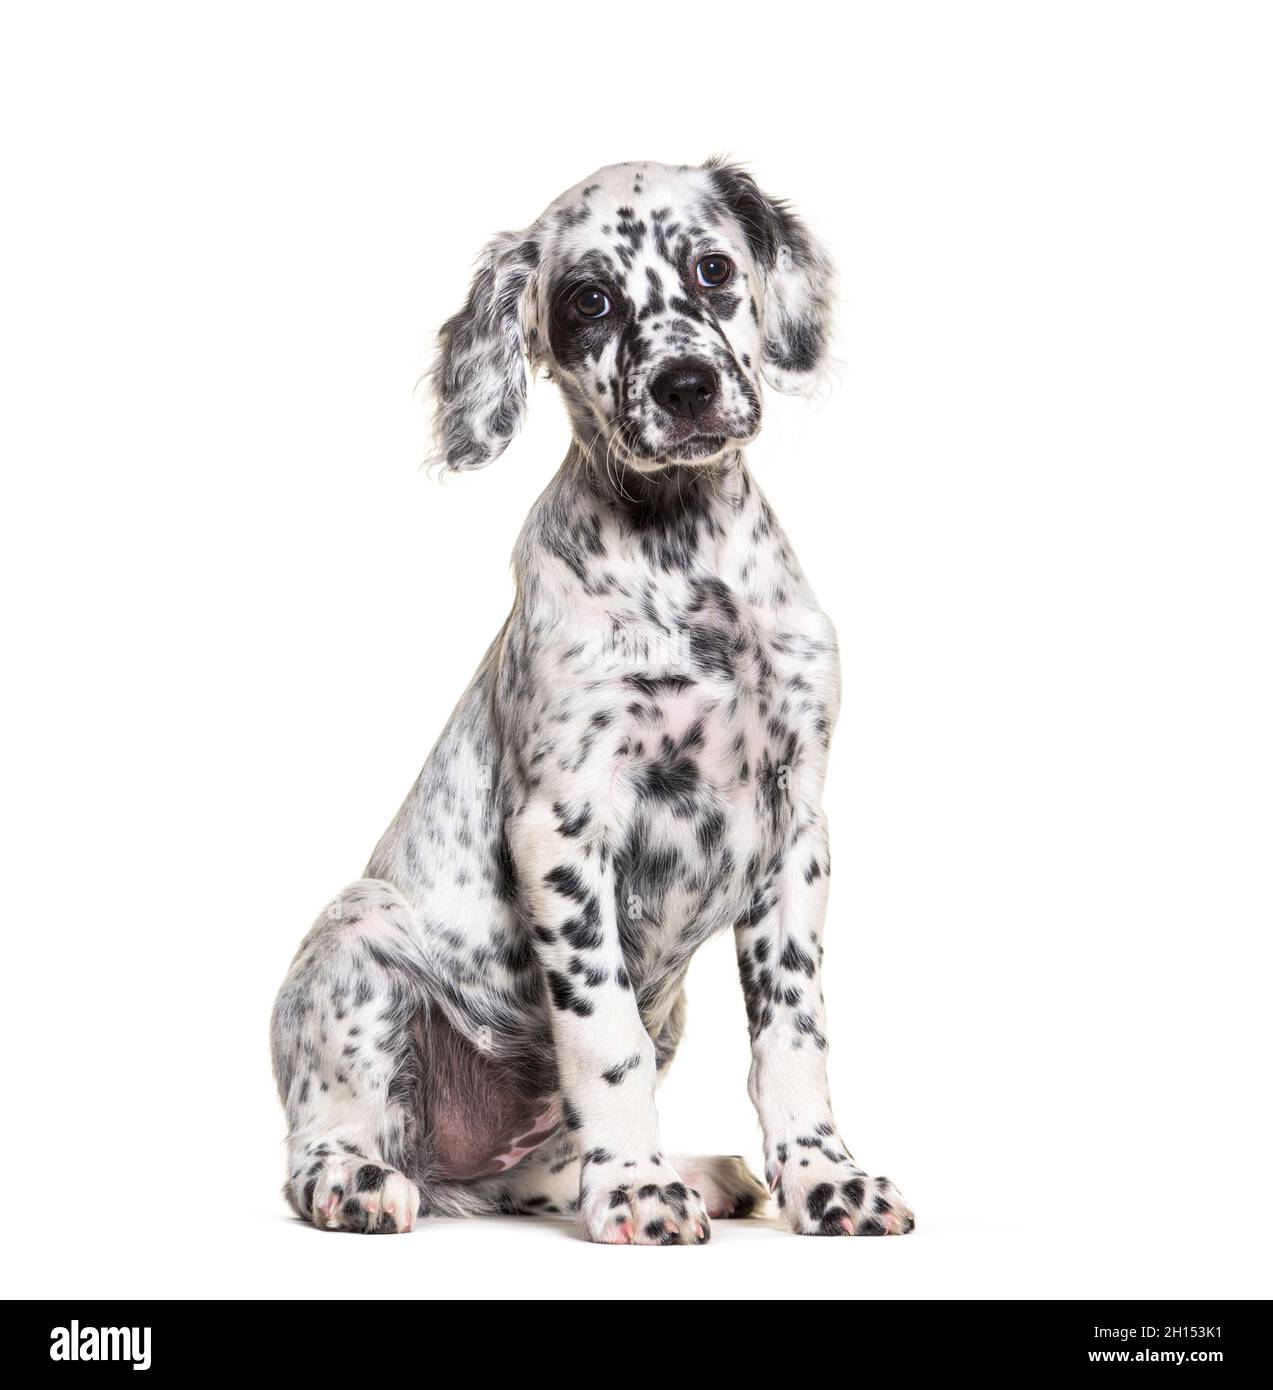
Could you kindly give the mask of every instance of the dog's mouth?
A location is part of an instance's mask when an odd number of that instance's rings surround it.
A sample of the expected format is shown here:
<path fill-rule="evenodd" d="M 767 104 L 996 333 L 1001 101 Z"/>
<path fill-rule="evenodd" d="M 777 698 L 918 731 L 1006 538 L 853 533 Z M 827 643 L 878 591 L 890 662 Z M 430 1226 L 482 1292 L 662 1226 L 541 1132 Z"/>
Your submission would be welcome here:
<path fill-rule="evenodd" d="M 712 466 L 754 438 L 759 431 L 760 418 L 733 420 L 704 420 L 701 427 L 691 426 L 680 435 L 655 441 L 647 438 L 638 420 L 623 417 L 610 421 L 597 438 L 597 453 L 640 472 L 652 471 L 675 466 Z"/>
<path fill-rule="evenodd" d="M 700 465 L 716 463 L 732 451 L 746 444 L 756 434 L 754 430 L 742 435 L 713 431 L 694 432 L 676 440 L 662 448 L 652 449 L 640 447 L 639 443 L 626 450 L 625 463 L 638 469 L 657 469 L 682 465 Z"/>
<path fill-rule="evenodd" d="M 628 449 L 623 462 L 639 471 L 654 471 L 680 465 L 709 465 L 717 462 L 742 442 L 724 434 L 704 434 L 690 435 L 662 449 Z"/>
<path fill-rule="evenodd" d="M 731 443 L 729 436 L 719 433 L 695 433 L 677 441 L 675 445 L 658 456 L 656 461 L 662 463 L 699 462 L 724 452 Z"/>

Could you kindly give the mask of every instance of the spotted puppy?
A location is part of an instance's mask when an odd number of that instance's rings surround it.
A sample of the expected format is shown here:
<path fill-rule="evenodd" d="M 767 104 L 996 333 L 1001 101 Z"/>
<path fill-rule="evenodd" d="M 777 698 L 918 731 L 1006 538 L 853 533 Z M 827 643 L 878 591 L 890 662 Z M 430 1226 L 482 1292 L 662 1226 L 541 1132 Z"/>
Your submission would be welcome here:
<path fill-rule="evenodd" d="M 782 392 L 807 390 L 825 361 L 831 268 L 802 223 L 738 168 L 714 161 L 698 168 L 626 163 L 604 169 L 559 198 L 529 229 L 490 242 L 462 310 L 443 326 L 433 373 L 439 460 L 453 472 L 481 468 L 502 453 L 523 418 L 529 375 L 543 367 L 560 386 L 574 434 L 563 464 L 530 513 L 515 551 L 516 603 L 365 871 L 324 912 L 301 945 L 275 1004 L 273 1062 L 289 1125 L 287 1200 L 317 1226 L 371 1232 L 410 1231 L 421 1214 L 575 1213 L 589 1239 L 623 1245 L 706 1241 L 711 1219 L 758 1211 L 768 1194 L 738 1158 L 669 1156 L 660 1139 L 653 1092 L 683 1033 L 686 972 L 695 949 L 716 931 L 733 928 L 751 1035 L 750 1093 L 762 1122 L 768 1183 L 783 1221 L 802 1235 L 901 1235 L 915 1223 L 896 1187 L 858 1168 L 834 1124 L 825 1074 L 826 1024 L 819 972 L 830 860 L 821 796 L 838 695 L 836 638 L 740 451 L 761 427 L 761 379 Z"/>

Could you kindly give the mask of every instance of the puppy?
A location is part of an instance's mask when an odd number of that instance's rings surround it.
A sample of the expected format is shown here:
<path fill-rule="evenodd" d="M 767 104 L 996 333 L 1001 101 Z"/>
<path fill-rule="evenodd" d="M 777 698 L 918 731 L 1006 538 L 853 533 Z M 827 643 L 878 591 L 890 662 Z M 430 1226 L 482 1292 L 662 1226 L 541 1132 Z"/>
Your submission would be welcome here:
<path fill-rule="evenodd" d="M 825 1074 L 827 1028 L 820 973 L 830 861 L 821 793 L 840 692 L 835 634 L 742 455 L 762 424 L 762 387 L 806 392 L 825 363 L 833 279 L 826 256 L 797 218 L 737 167 L 715 161 L 694 168 L 642 163 L 608 166 L 560 197 L 526 231 L 498 236 L 486 247 L 464 307 L 442 328 L 434 371 L 438 460 L 452 472 L 481 468 L 503 452 L 522 419 L 530 373 L 543 368 L 559 386 L 574 432 L 565 461 L 530 513 L 515 550 L 516 603 L 364 873 L 326 909 L 300 947 L 274 1008 L 274 1067 L 289 1123 L 288 1201 L 318 1226 L 379 1233 L 411 1230 L 421 1213 L 574 1213 L 592 1241 L 660 1245 L 707 1240 L 713 1219 L 758 1210 L 767 1192 L 737 1158 L 682 1158 L 664 1153 L 654 1102 L 655 1084 L 674 1056 L 685 1018 L 684 979 L 694 950 L 718 930 L 733 929 L 751 1037 L 750 1094 L 762 1123 L 767 1181 L 783 1221 L 802 1235 L 905 1234 L 915 1222 L 895 1186 L 857 1167 L 834 1123 Z"/>

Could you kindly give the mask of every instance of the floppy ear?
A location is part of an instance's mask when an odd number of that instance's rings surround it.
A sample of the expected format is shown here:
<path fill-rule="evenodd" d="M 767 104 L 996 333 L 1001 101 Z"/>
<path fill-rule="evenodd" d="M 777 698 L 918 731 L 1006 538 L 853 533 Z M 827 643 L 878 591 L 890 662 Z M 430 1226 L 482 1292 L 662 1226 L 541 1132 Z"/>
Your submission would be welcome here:
<path fill-rule="evenodd" d="M 539 258 L 535 243 L 519 233 L 494 237 L 481 254 L 465 306 L 442 326 L 438 336 L 437 354 L 429 375 L 434 401 L 435 462 L 442 462 L 448 472 L 484 467 L 502 453 L 520 425 L 525 411 L 528 369 L 523 313 L 529 284 Z"/>
<path fill-rule="evenodd" d="M 727 209 L 745 231 L 753 257 L 761 272 L 764 288 L 760 322 L 765 336 L 762 368 L 766 380 L 775 390 L 806 395 L 815 389 L 827 363 L 835 273 L 824 251 L 786 204 L 763 193 L 750 174 L 738 166 L 710 159 L 706 166 L 716 192 Z"/>

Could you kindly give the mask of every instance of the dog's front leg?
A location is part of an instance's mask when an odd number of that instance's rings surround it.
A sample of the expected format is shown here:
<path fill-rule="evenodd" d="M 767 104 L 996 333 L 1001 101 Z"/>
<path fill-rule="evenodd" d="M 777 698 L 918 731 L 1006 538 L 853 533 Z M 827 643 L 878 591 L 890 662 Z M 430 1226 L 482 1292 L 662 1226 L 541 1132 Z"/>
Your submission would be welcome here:
<path fill-rule="evenodd" d="M 736 946 L 753 1048 L 748 1090 L 760 1118 L 764 1137 L 767 1177 L 784 1221 L 800 1234 L 904 1234 L 915 1225 L 912 1214 L 889 1179 L 869 1177 L 855 1162 L 838 1133 L 831 1109 L 826 1073 L 826 1024 L 821 982 L 822 936 L 830 877 L 826 824 L 821 809 L 800 808 L 783 864 L 757 888 L 750 910 L 736 927 Z"/>
<path fill-rule="evenodd" d="M 579 1143 L 581 1155 L 580 1219 L 589 1238 L 598 1242 L 649 1244 L 700 1243 L 710 1235 L 710 1223 L 699 1193 L 684 1184 L 661 1153 L 654 1097 L 655 1048 L 642 1022 L 625 965 L 617 924 L 613 862 L 563 804 L 531 801 L 510 827 L 510 844 L 548 994 L 564 1114 Z"/>

